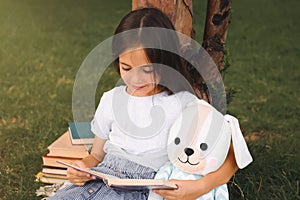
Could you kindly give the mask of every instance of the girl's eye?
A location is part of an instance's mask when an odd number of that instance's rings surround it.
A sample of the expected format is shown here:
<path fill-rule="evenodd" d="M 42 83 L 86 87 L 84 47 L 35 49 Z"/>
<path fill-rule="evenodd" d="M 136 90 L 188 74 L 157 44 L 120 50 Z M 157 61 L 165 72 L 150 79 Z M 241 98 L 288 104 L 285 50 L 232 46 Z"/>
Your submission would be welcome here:
<path fill-rule="evenodd" d="M 148 74 L 153 73 L 153 70 L 143 70 L 143 72 Z"/>
<path fill-rule="evenodd" d="M 122 67 L 122 70 L 127 71 L 131 70 L 131 68 L 126 67 Z"/>
<path fill-rule="evenodd" d="M 149 74 L 149 73 L 153 73 L 153 67 L 151 66 L 144 66 L 143 68 L 143 72 Z"/>

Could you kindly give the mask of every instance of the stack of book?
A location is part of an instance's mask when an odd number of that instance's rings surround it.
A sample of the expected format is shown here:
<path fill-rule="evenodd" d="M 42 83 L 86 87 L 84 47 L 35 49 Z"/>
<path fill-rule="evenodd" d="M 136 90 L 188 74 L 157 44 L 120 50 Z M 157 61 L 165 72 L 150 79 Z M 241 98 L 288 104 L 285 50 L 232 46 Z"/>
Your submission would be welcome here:
<path fill-rule="evenodd" d="M 63 134 L 56 140 L 48 146 L 48 153 L 44 154 L 42 157 L 43 162 L 42 167 L 42 171 L 37 174 L 37 178 L 40 182 L 49 183 L 60 183 L 66 180 L 67 170 L 66 166 L 65 166 L 56 162 L 59 160 L 68 163 L 72 163 L 76 160 L 80 160 L 88 155 L 91 148 L 93 142 L 94 136 L 90 129 L 90 122 L 69 122 L 69 127 L 68 131 Z"/>

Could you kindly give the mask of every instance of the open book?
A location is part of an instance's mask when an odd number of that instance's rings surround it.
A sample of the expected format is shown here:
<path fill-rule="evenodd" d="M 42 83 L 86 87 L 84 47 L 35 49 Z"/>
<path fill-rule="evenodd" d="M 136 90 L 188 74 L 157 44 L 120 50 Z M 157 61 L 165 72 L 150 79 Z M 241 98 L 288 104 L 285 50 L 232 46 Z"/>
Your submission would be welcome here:
<path fill-rule="evenodd" d="M 98 172 L 93 170 L 81 168 L 58 160 L 57 162 L 61 164 L 86 173 L 97 177 L 98 178 L 103 180 L 107 186 L 112 187 L 114 187 L 119 189 L 130 190 L 135 190 L 154 189 L 176 189 L 177 185 L 171 182 L 166 180 L 150 179 L 123 179 L 110 175 Z"/>

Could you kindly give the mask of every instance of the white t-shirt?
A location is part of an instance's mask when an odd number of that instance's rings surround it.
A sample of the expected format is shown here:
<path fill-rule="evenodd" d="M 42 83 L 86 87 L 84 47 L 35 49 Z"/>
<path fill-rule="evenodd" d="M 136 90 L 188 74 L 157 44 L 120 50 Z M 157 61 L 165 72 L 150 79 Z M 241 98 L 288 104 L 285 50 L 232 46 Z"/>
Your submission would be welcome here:
<path fill-rule="evenodd" d="M 104 147 L 104 152 L 120 156 L 145 166 L 150 167 L 156 170 L 166 162 L 168 161 L 167 150 L 167 142 L 170 128 L 176 119 L 181 113 L 185 106 L 192 101 L 196 100 L 195 96 L 188 92 L 179 92 L 170 96 L 165 92 L 160 93 L 152 96 L 139 97 L 129 95 L 126 91 L 126 86 L 120 86 L 104 93 L 95 114 L 92 124 L 92 130 L 94 134 L 103 139 L 106 139 L 107 141 Z"/>

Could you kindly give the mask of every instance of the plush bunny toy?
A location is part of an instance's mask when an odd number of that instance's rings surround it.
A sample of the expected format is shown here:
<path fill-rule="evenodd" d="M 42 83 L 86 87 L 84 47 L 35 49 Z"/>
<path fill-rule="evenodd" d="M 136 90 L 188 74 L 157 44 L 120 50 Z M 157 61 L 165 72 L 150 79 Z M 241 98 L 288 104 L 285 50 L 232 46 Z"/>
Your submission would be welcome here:
<path fill-rule="evenodd" d="M 236 162 L 239 168 L 243 168 L 253 161 L 249 152 L 239 126 L 238 120 L 232 116 L 228 115 L 223 115 L 209 104 L 203 100 L 199 100 L 195 103 L 189 104 L 180 117 L 175 122 L 170 131 L 168 142 L 168 154 L 169 160 L 157 173 L 155 179 L 162 179 L 167 180 L 171 179 L 184 180 L 196 180 L 211 172 L 216 171 L 224 162 L 228 153 L 231 141 L 232 140 Z M 198 198 L 197 200 L 214 200 L 229 199 L 228 194 L 227 185 L 225 184 L 214 189 L 208 193 Z M 147 200 L 154 200 L 163 199 L 162 197 L 152 192 L 151 191 Z"/>

